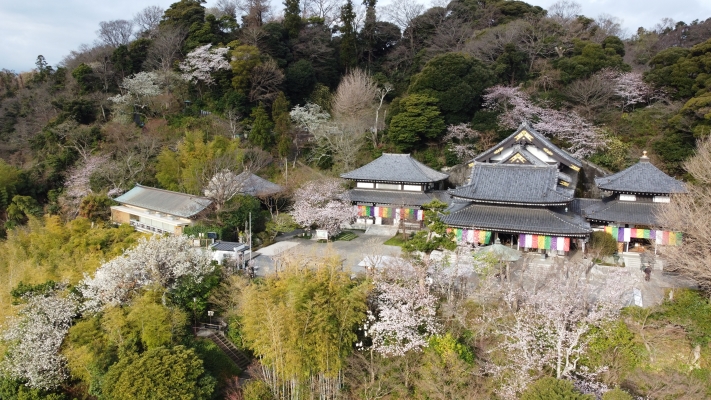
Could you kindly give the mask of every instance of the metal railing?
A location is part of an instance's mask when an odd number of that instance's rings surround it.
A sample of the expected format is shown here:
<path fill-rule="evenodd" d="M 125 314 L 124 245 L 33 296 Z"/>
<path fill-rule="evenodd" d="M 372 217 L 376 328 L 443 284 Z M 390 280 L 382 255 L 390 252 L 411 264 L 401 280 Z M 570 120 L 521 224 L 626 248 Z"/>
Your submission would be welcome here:
<path fill-rule="evenodd" d="M 173 232 L 167 231 L 160 228 L 159 228 L 144 224 L 138 221 L 132 220 L 128 223 L 137 229 L 140 229 L 145 231 L 152 232 L 160 234 L 166 234 L 164 233 L 173 234 Z"/>

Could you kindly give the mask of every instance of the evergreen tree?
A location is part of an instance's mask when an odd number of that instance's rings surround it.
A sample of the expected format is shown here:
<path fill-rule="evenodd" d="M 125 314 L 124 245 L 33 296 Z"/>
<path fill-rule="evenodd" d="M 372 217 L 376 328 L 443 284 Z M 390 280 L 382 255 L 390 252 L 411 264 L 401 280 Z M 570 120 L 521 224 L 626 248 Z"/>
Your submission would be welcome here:
<path fill-rule="evenodd" d="M 258 107 L 253 110 L 251 117 L 253 119 L 252 128 L 249 135 L 249 141 L 265 150 L 270 150 L 274 143 L 274 137 L 272 131 L 273 126 L 265 109 L 264 105 L 260 102 Z"/>
<path fill-rule="evenodd" d="M 274 132 L 277 139 L 277 149 L 279 156 L 284 157 L 288 155 L 291 148 L 291 139 L 290 135 L 291 125 L 291 120 L 289 112 L 289 104 L 283 92 L 280 92 L 272 105 L 272 119 L 275 125 Z"/>
<path fill-rule="evenodd" d="M 346 4 L 341 7 L 341 20 L 343 24 L 340 28 L 342 35 L 340 49 L 340 57 L 343 68 L 347 70 L 356 66 L 357 59 L 356 54 L 356 42 L 355 21 L 356 15 L 353 8 L 353 4 L 351 0 L 347 0 Z"/>
<path fill-rule="evenodd" d="M 283 25 L 288 31 L 290 38 L 296 38 L 298 35 L 301 28 L 302 23 L 300 13 L 301 13 L 300 4 L 299 6 L 300 0 L 285 0 L 284 3 L 285 7 L 284 14 L 284 20 Z"/>
<path fill-rule="evenodd" d="M 373 60 L 373 55 L 376 32 L 376 14 L 375 7 L 377 0 L 363 0 L 363 4 L 367 7 L 366 11 L 365 22 L 362 32 L 363 41 L 365 46 L 365 51 L 368 53 L 367 58 L 368 66 L 370 66 Z"/>

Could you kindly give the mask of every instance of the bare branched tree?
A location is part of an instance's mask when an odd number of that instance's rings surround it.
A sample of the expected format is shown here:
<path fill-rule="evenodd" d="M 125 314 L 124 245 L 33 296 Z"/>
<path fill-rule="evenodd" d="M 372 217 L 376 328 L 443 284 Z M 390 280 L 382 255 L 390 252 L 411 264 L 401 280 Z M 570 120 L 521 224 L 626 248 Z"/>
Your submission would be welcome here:
<path fill-rule="evenodd" d="M 341 3 L 337 0 L 304 0 L 302 8 L 302 17 L 305 18 L 313 17 L 322 18 L 324 21 L 324 25 L 328 27 L 332 26 L 339 18 L 339 10 Z"/>
<path fill-rule="evenodd" d="M 230 16 L 236 18 L 238 11 L 242 9 L 241 1 L 235 0 L 218 0 L 214 8 L 215 9 L 214 14 L 218 18 L 222 16 Z"/>
<path fill-rule="evenodd" d="M 132 187 L 135 183 L 139 183 L 145 178 L 149 162 L 160 150 L 160 142 L 153 137 L 144 135 L 140 135 L 132 138 L 125 138 L 126 143 L 116 149 L 110 160 L 99 168 L 95 173 L 110 184 L 110 189 L 109 193 L 122 193 Z"/>
<path fill-rule="evenodd" d="M 666 260 L 665 270 L 675 271 L 694 280 L 707 292 L 711 291 L 711 238 L 708 234 L 708 230 L 711 225 L 711 173 L 711 139 L 707 138 L 698 142 L 696 154 L 684 164 L 685 169 L 694 179 L 693 184 L 687 184 L 688 194 L 673 195 L 672 202 L 668 207 L 664 207 L 659 217 L 663 226 L 673 229 L 677 229 L 683 231 L 683 244 L 679 246 L 668 246 L 663 249 L 663 255 Z"/>
<path fill-rule="evenodd" d="M 345 75 L 342 79 L 333 97 L 332 106 L 332 110 L 335 118 L 342 120 L 353 118 L 361 118 L 367 114 L 369 116 L 374 106 L 378 90 L 376 83 L 368 73 L 360 69 L 354 69 Z"/>
<path fill-rule="evenodd" d="M 272 58 L 267 61 L 258 65 L 252 70 L 251 77 L 251 88 L 249 94 L 249 98 L 251 102 L 255 102 L 262 101 L 269 104 L 275 99 L 279 92 L 282 83 L 284 79 L 284 75 L 279 68 L 277 64 Z"/>
<path fill-rule="evenodd" d="M 133 33 L 133 22 L 125 20 L 114 20 L 110 21 L 104 21 L 100 22 L 100 29 L 96 32 L 101 42 L 112 47 L 117 47 L 121 45 L 127 45 L 131 40 Z"/>
<path fill-rule="evenodd" d="M 153 38 L 157 32 L 160 21 L 164 13 L 164 9 L 156 5 L 152 6 L 148 6 L 134 15 L 133 22 L 137 28 L 136 37 L 142 37 Z"/>
<path fill-rule="evenodd" d="M 600 74 L 596 74 L 588 78 L 576 80 L 566 87 L 565 92 L 566 96 L 572 101 L 577 104 L 582 108 L 583 117 L 590 118 L 595 111 L 602 107 L 608 105 L 614 95 L 614 89 L 615 85 L 614 81 L 607 79 Z"/>
<path fill-rule="evenodd" d="M 147 58 L 145 62 L 150 69 L 164 71 L 171 71 L 173 67 L 174 62 L 181 53 L 182 44 L 187 35 L 187 29 L 180 26 L 173 25 L 161 27 L 153 40 L 149 49 Z"/>
<path fill-rule="evenodd" d="M 548 16 L 555 21 L 565 27 L 574 21 L 578 16 L 582 14 L 582 8 L 580 4 L 574 1 L 562 0 L 551 5 L 548 9 Z"/>
<path fill-rule="evenodd" d="M 412 25 L 413 21 L 425 11 L 424 5 L 410 0 L 395 0 L 385 7 L 383 7 L 383 12 L 389 21 L 399 26 L 404 37 L 407 38 L 410 44 L 410 51 L 414 53 L 415 45 L 415 33 L 416 27 Z"/>

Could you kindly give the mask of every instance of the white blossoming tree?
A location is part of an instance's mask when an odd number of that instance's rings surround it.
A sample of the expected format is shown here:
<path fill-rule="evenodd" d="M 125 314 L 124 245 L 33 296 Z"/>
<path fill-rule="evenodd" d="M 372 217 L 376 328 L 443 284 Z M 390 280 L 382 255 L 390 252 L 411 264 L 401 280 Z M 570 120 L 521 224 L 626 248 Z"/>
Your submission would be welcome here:
<path fill-rule="evenodd" d="M 141 288 L 155 283 L 169 289 L 173 288 L 178 278 L 185 276 L 191 276 L 199 283 L 202 277 L 214 270 L 210 254 L 194 247 L 190 238 L 179 236 L 166 236 L 141 240 L 135 248 L 126 251 L 123 255 L 110 260 L 99 267 L 93 277 L 85 276 L 80 286 L 82 294 L 87 299 L 84 305 L 87 310 L 98 310 L 105 305 L 115 305 L 124 304 Z"/>
<path fill-rule="evenodd" d="M 503 380 L 499 393 L 502 398 L 515 399 L 524 388 L 536 379 L 535 372 L 547 369 L 554 370 L 557 378 L 566 378 L 579 371 L 578 361 L 586 350 L 591 337 L 588 333 L 595 327 L 600 327 L 614 318 L 624 304 L 623 297 L 627 290 L 631 290 L 631 279 L 628 272 L 611 273 L 595 282 L 586 279 L 584 266 L 569 266 L 543 276 L 542 284 L 529 282 L 518 287 L 504 286 L 502 295 L 514 310 L 512 323 L 501 330 L 503 341 L 496 350 L 505 355 L 501 363 L 491 363 L 487 365 L 487 371 Z M 567 269 L 567 276 L 560 270 Z"/>
<path fill-rule="evenodd" d="M 158 75 L 154 72 L 140 72 L 131 76 L 124 78 L 120 86 L 123 93 L 110 98 L 109 100 L 119 105 L 132 104 L 142 108 L 148 106 L 148 98 L 162 93 L 158 84 Z"/>
<path fill-rule="evenodd" d="M 212 48 L 211 43 L 197 48 L 191 52 L 186 56 L 185 60 L 180 63 L 179 67 L 182 73 L 182 78 L 190 82 L 202 82 L 208 85 L 214 84 L 214 80 L 212 74 L 217 71 L 230 69 L 230 65 L 226 57 L 229 52 L 229 48 L 225 47 L 219 48 Z"/>
<path fill-rule="evenodd" d="M 291 214 L 297 224 L 304 226 L 314 226 L 327 230 L 331 235 L 338 232 L 342 224 L 352 222 L 357 214 L 356 209 L 344 198 L 345 190 L 339 181 L 334 179 L 317 181 L 310 181 L 296 191 L 294 197 L 294 204 Z"/>
<path fill-rule="evenodd" d="M 61 344 L 71 325 L 71 321 L 77 313 L 78 303 L 74 297 L 70 296 L 63 297 L 57 293 L 50 293 L 28 297 L 17 318 L 11 319 L 1 338 L 9 344 L 0 368 L 5 374 L 14 379 L 25 382 L 28 387 L 47 390 L 54 388 L 61 384 L 68 376 L 65 357 L 59 353 Z"/>
<path fill-rule="evenodd" d="M 424 283 L 424 269 L 418 267 L 403 259 L 396 259 L 386 264 L 384 269 L 375 275 L 374 300 L 375 312 L 369 312 L 366 333 L 372 338 L 372 346 L 374 350 L 386 357 L 401 356 L 410 351 L 416 351 L 428 346 L 428 340 L 430 336 L 439 332 L 441 328 L 436 318 L 436 308 L 437 300 Z"/>

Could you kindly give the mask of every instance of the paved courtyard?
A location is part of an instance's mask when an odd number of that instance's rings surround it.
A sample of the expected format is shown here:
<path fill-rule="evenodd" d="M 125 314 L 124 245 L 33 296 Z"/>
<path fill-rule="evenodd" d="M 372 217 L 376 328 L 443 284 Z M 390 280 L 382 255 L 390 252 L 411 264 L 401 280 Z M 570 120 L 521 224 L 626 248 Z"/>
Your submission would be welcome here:
<path fill-rule="evenodd" d="M 365 235 L 363 231 L 352 231 L 359 236 L 350 241 L 339 241 L 323 243 L 314 240 L 292 237 L 256 251 L 260 254 L 254 261 L 256 267 L 255 274 L 259 276 L 264 276 L 274 272 L 274 258 L 284 254 L 296 254 L 315 257 L 333 253 L 337 253 L 342 258 L 344 267 L 354 274 L 365 272 L 364 268 L 357 265 L 366 257 L 375 255 L 382 256 L 400 256 L 401 248 L 397 246 L 391 246 L 382 244 L 391 237 L 381 236 Z"/>
<path fill-rule="evenodd" d="M 255 258 L 255 275 L 264 276 L 275 272 L 275 260 L 286 253 L 311 257 L 319 257 L 329 254 L 338 254 L 343 261 L 343 266 L 353 274 L 364 273 L 365 269 L 358 265 L 364 258 L 371 256 L 385 256 L 396 257 L 401 255 L 401 247 L 383 244 L 390 236 L 381 236 L 365 235 L 363 231 L 352 231 L 359 236 L 351 241 L 340 241 L 321 243 L 315 240 L 298 238 L 288 235 L 276 243 L 258 250 L 259 256 Z M 646 307 L 661 303 L 668 289 L 683 287 L 695 287 L 693 282 L 677 275 L 666 273 L 656 267 L 652 273 L 650 281 L 645 281 L 643 272 L 638 268 L 615 267 L 595 265 L 591 267 L 586 277 L 591 283 L 602 282 L 611 271 L 624 271 L 628 277 L 627 281 L 629 286 L 630 304 L 638 304 Z M 544 257 L 535 253 L 527 253 L 521 261 L 526 263 L 524 275 L 529 275 L 523 280 L 534 279 L 542 271 L 566 262 L 590 264 L 580 252 L 573 251 L 566 257 Z"/>

